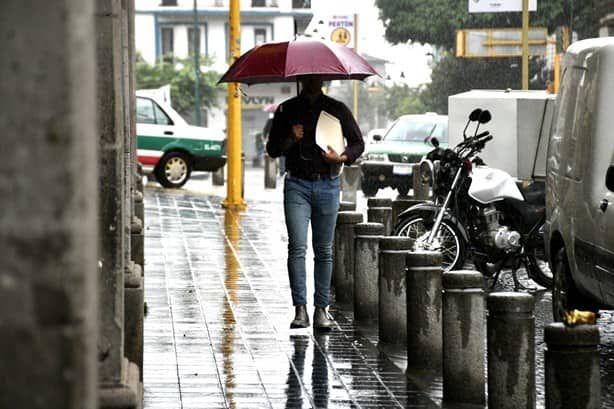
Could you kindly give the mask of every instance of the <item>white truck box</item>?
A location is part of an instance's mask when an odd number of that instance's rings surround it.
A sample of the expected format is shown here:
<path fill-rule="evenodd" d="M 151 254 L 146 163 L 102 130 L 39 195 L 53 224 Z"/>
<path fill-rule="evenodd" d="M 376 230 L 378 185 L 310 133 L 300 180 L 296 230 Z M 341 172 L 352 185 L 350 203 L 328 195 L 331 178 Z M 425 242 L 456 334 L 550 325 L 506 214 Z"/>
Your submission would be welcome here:
<path fill-rule="evenodd" d="M 489 165 L 504 170 L 517 179 L 524 180 L 541 179 L 545 177 L 546 156 L 554 105 L 555 95 L 542 91 L 471 90 L 466 92 L 450 96 L 448 100 L 449 130 L 449 139 L 451 147 L 462 141 L 464 128 L 470 113 L 477 108 L 489 110 L 492 116 L 491 122 L 480 126 L 478 133 L 488 129 L 494 137 L 486 146 L 480 157 Z M 475 121 L 467 130 L 467 136 L 474 135 Z"/>

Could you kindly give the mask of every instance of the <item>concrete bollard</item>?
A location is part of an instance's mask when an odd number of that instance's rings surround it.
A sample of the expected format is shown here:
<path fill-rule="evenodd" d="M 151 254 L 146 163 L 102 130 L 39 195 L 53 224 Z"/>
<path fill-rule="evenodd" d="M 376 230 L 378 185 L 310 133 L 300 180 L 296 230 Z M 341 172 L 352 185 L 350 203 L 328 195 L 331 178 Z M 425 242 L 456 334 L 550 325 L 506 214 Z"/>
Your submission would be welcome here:
<path fill-rule="evenodd" d="M 447 402 L 480 405 L 485 406 L 485 380 L 484 365 L 485 341 L 484 314 L 485 309 L 484 296 L 484 281 L 482 276 L 479 272 L 459 270 L 446 273 L 442 275 L 443 295 L 442 301 L 443 371 L 443 400 Z"/>
<path fill-rule="evenodd" d="M 354 202 L 340 201 L 339 209 L 340 213 L 342 211 L 355 211 L 356 209 L 356 203 Z"/>
<path fill-rule="evenodd" d="M 360 188 L 360 177 L 361 175 L 359 166 L 353 165 L 344 167 L 340 177 L 341 177 L 341 200 L 356 203 L 357 192 Z"/>
<path fill-rule="evenodd" d="M 528 294 L 511 292 L 491 293 L 487 298 L 488 315 L 487 322 L 488 378 L 488 407 L 502 409 L 534 409 L 536 404 L 535 389 L 535 340 L 534 297 Z"/>
<path fill-rule="evenodd" d="M 601 394 L 599 356 L 598 346 L 600 342 L 599 328 L 595 325 L 580 325 L 573 327 L 567 327 L 561 323 L 554 323 L 545 327 L 544 338 L 546 343 L 545 358 L 545 391 L 546 409 L 594 409 L 601 408 Z"/>
<path fill-rule="evenodd" d="M 354 226 L 354 319 L 357 321 L 367 321 L 376 320 L 378 316 L 379 288 L 378 289 L 379 266 L 379 242 L 384 232 L 384 226 L 380 223 L 359 223 Z"/>
<path fill-rule="evenodd" d="M 413 191 L 413 199 L 418 200 L 428 200 L 430 193 L 430 185 L 422 183 L 422 179 L 420 173 L 420 164 L 415 164 L 412 166 L 413 172 L 413 183 L 412 187 Z"/>
<path fill-rule="evenodd" d="M 441 253 L 432 251 L 421 251 L 408 253 L 406 258 L 407 272 L 406 278 L 407 298 L 407 326 L 409 330 L 407 336 L 407 364 L 408 370 L 413 369 L 420 371 L 441 373 L 442 345 L 442 280 Z"/>
<path fill-rule="evenodd" d="M 275 189 L 277 181 L 277 171 L 278 173 L 277 163 L 276 159 L 272 158 L 267 154 L 265 152 L 264 159 L 264 182 L 265 188 L 270 189 Z"/>
<path fill-rule="evenodd" d="M 413 206 L 424 202 L 424 200 L 416 200 L 407 198 L 400 197 L 392 201 L 392 225 L 394 229 L 394 227 L 398 221 L 398 216 L 405 210 Z"/>
<path fill-rule="evenodd" d="M 143 221 L 137 217 L 133 215 L 130 230 L 131 228 L 130 242 L 131 250 L 130 256 L 133 261 L 140 266 L 144 266 L 144 234 Z"/>
<path fill-rule="evenodd" d="M 212 184 L 215 186 L 222 186 L 224 185 L 225 177 L 225 166 L 223 166 L 213 173 L 212 171 Z"/>
<path fill-rule="evenodd" d="M 347 212 L 338 212 L 336 225 L 334 246 L 333 273 L 333 285 L 335 297 L 335 302 L 341 304 L 351 304 L 353 301 L 354 277 L 354 225 L 363 221 L 363 215 L 358 212 Z"/>
<path fill-rule="evenodd" d="M 405 237 L 382 237 L 379 243 L 379 336 L 380 342 L 400 344 L 405 345 L 407 338 L 406 261 L 406 257 L 411 247 L 412 239 Z"/>
<path fill-rule="evenodd" d="M 369 222 L 380 223 L 384 224 L 384 235 L 389 236 L 392 230 L 392 200 L 383 198 L 371 198 L 367 200 L 368 209 L 367 210 L 367 219 Z"/>

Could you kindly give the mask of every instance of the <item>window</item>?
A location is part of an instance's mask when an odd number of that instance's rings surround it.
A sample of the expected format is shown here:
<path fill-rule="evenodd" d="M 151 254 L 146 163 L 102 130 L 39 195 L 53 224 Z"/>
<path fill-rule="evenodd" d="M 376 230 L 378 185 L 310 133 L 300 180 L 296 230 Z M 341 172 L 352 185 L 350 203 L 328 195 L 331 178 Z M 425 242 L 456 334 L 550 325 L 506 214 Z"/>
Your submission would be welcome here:
<path fill-rule="evenodd" d="M 266 29 L 262 28 L 258 28 L 254 29 L 254 42 L 256 46 L 262 44 L 266 42 Z"/>
<path fill-rule="evenodd" d="M 252 7 L 266 7 L 266 0 L 252 0 Z"/>
<path fill-rule="evenodd" d="M 162 2 L 161 6 L 177 6 L 177 0 L 162 0 Z"/>
<path fill-rule="evenodd" d="M 293 0 L 292 3 L 292 7 L 296 9 L 297 8 L 311 8 L 311 1 L 309 0 Z"/>
<path fill-rule="evenodd" d="M 196 29 L 196 48 L 195 46 L 194 39 L 195 41 L 194 34 L 195 30 L 193 27 L 189 27 L 188 30 L 188 51 L 189 55 L 193 55 L 195 52 L 195 50 L 202 51 L 202 47 L 200 45 L 201 41 L 200 34 L 200 28 Z"/>
<path fill-rule="evenodd" d="M 170 125 L 174 124 L 172 122 L 165 112 L 154 102 L 150 99 L 147 98 L 137 97 L 137 105 L 136 109 L 137 113 L 137 123 L 144 124 Z"/>
<path fill-rule="evenodd" d="M 174 32 L 172 27 L 161 27 L 161 47 L 162 45 L 161 51 L 164 62 L 173 62 L 174 42 Z"/>
<path fill-rule="evenodd" d="M 143 98 L 137 98 L 136 110 L 137 112 L 137 123 L 146 124 L 155 124 L 155 116 L 153 107 L 153 103 L 151 100 Z"/>

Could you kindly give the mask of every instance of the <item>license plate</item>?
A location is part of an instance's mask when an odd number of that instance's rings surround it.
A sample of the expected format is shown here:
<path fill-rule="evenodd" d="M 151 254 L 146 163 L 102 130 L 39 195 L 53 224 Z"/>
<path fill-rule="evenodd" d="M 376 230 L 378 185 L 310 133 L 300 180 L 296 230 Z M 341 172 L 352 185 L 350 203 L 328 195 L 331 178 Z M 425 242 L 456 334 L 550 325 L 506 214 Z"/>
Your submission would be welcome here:
<path fill-rule="evenodd" d="M 410 166 L 406 166 L 394 165 L 392 171 L 393 175 L 411 175 L 412 173 L 412 167 Z"/>

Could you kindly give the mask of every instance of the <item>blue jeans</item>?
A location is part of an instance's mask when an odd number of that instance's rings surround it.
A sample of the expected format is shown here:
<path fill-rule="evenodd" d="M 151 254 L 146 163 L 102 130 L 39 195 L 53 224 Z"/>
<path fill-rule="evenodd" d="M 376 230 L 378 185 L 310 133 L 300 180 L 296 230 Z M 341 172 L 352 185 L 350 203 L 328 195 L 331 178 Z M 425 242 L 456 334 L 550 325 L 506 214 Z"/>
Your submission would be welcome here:
<path fill-rule="evenodd" d="M 308 228 L 310 221 L 312 230 L 312 243 L 314 254 L 314 276 L 315 284 L 314 305 L 318 307 L 328 307 L 332 270 L 332 248 L 340 194 L 340 178 L 326 178 L 316 181 L 308 181 L 287 175 L 285 179 L 284 190 L 284 207 L 286 223 L 288 234 L 288 269 L 293 305 L 306 305 L 306 271 L 305 258 L 307 246 Z"/>

